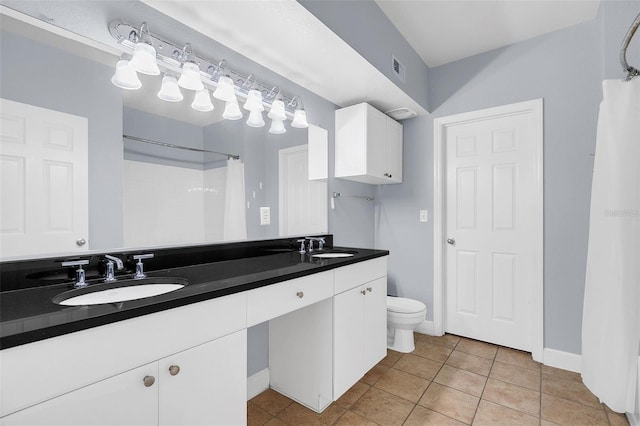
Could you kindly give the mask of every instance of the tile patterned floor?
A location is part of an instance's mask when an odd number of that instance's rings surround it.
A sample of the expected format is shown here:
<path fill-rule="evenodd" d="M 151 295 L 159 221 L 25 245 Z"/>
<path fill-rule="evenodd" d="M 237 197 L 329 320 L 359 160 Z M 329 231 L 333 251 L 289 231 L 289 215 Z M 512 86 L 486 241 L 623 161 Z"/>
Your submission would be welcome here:
<path fill-rule="evenodd" d="M 248 402 L 248 426 L 306 425 L 542 425 L 628 425 L 626 417 L 609 410 L 583 385 L 579 374 L 544 366 L 532 360 L 531 354 L 451 335 L 436 337 L 416 334 L 416 350 L 409 355 L 388 350 L 388 355 L 348 391 L 320 415 L 269 389 Z"/>

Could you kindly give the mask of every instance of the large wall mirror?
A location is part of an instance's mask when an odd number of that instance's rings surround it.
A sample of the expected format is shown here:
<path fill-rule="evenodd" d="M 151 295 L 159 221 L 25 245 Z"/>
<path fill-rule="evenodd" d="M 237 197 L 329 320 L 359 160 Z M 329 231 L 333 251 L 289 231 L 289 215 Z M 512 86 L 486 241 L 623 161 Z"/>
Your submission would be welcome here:
<path fill-rule="evenodd" d="M 27 194 L 28 180 L 17 182 L 16 176 L 30 173 L 29 161 L 17 166 L 6 143 L 12 143 L 21 130 L 7 109 L 3 108 L 2 143 L 2 233 L 18 234 L 31 226 L 26 222 L 33 210 L 48 211 L 47 220 L 63 232 L 71 219 L 86 213 L 86 235 L 72 235 L 70 246 L 44 247 L 41 239 L 30 240 L 31 246 L 2 247 L 1 258 L 80 253 L 85 250 L 111 250 L 274 238 L 295 234 L 305 227 L 283 229 L 281 209 L 289 207 L 283 200 L 283 179 L 289 179 L 284 187 L 295 193 L 302 183 L 318 202 L 309 210 L 323 214 L 308 215 L 309 205 L 295 208 L 303 213 L 293 221 L 309 221 L 305 232 L 327 232 L 326 203 L 326 182 L 310 182 L 300 174 L 295 158 L 304 159 L 294 147 L 306 150 L 309 130 L 289 128 L 285 135 L 270 135 L 266 129 L 245 126 L 246 118 L 235 121 L 221 119 L 224 104 L 214 100 L 215 111 L 204 113 L 190 109 L 193 92 L 185 91 L 185 99 L 178 103 L 166 103 L 156 97 L 162 77 L 141 76 L 144 90 L 128 93 L 110 83 L 117 57 L 49 32 L 46 25 L 34 25 L 26 20 L 3 14 L 1 24 L 0 98 L 31 107 L 39 114 L 58 113 L 86 119 L 86 130 L 72 130 L 86 132 L 87 149 L 82 167 L 72 171 L 63 168 L 46 176 L 50 187 L 69 185 L 74 173 L 85 173 L 86 205 L 71 205 L 71 200 L 54 194 Z M 65 125 L 51 127 L 49 133 L 65 141 Z M 34 132 L 25 118 L 23 135 L 27 140 Z M 266 223 L 260 209 L 269 208 L 270 220 Z M 283 168 L 283 158 L 293 162 Z M 51 164 L 58 160 L 44 159 Z M 76 241 L 85 239 L 84 246 Z"/>

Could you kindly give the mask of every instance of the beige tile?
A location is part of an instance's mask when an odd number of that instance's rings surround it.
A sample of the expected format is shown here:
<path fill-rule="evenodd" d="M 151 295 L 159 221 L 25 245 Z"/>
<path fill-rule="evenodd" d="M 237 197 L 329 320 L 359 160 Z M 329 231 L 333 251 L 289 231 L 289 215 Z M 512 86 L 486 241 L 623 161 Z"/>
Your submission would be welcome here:
<path fill-rule="evenodd" d="M 575 381 L 544 375 L 542 382 L 542 392 L 547 394 L 566 399 L 596 408 L 602 408 L 598 398 L 594 396 L 584 384 Z"/>
<path fill-rule="evenodd" d="M 605 410 L 607 416 L 610 424 L 612 426 L 629 426 L 629 422 L 625 414 L 616 413 L 611 411 Z"/>
<path fill-rule="evenodd" d="M 336 402 L 341 405 L 347 408 L 351 407 L 370 387 L 370 386 L 362 382 L 358 382 L 344 393 Z"/>
<path fill-rule="evenodd" d="M 442 336 L 433 336 L 422 334 L 416 332 L 414 335 L 416 341 L 423 341 L 429 344 L 441 346 L 451 349 L 455 348 L 459 341 L 460 341 L 460 337 L 454 335 L 446 334 Z"/>
<path fill-rule="evenodd" d="M 530 353 L 508 348 L 500 347 L 497 352 L 495 360 L 505 363 L 519 366 L 532 369 L 540 369 L 541 364 L 533 360 Z"/>
<path fill-rule="evenodd" d="M 498 348 L 497 346 L 492 344 L 475 340 L 465 338 L 461 338 L 459 342 L 456 347 L 456 350 L 460 351 L 485 358 L 493 360 L 495 358 Z"/>
<path fill-rule="evenodd" d="M 251 402 L 247 402 L 247 426 L 262 426 L 274 417 L 255 404 Z"/>
<path fill-rule="evenodd" d="M 402 353 L 387 349 L 387 355 L 378 363 L 384 366 L 391 367 L 404 355 Z"/>
<path fill-rule="evenodd" d="M 469 371 L 445 365 L 444 365 L 434 380 L 434 382 L 456 389 L 475 396 L 481 396 L 487 379 L 486 377 Z"/>
<path fill-rule="evenodd" d="M 385 366 L 378 364 L 368 371 L 361 380 L 363 382 L 369 385 L 375 384 L 377 380 L 381 377 L 388 371 L 390 367 Z"/>
<path fill-rule="evenodd" d="M 410 413 L 414 405 L 408 401 L 384 391 L 372 387 L 351 407 L 351 411 L 370 420 L 383 425 L 401 425 Z"/>
<path fill-rule="evenodd" d="M 447 359 L 451 352 L 449 348 L 425 342 L 425 341 L 420 340 L 415 343 L 415 349 L 412 353 L 419 356 L 433 360 L 439 362 L 443 362 Z"/>
<path fill-rule="evenodd" d="M 405 422 L 403 426 L 462 426 L 466 424 L 459 421 L 418 405 L 417 404 Z"/>
<path fill-rule="evenodd" d="M 605 412 L 604 408 L 594 408 L 561 398 L 546 394 L 542 394 L 542 409 L 541 418 L 558 424 L 567 425 L 601 425 L 605 426 L 609 424 Z"/>
<path fill-rule="evenodd" d="M 279 413 L 287 407 L 292 404 L 293 401 L 277 392 L 271 389 L 269 389 L 264 392 L 251 399 L 250 402 L 254 403 L 265 411 L 273 416 L 277 415 Z"/>
<path fill-rule="evenodd" d="M 343 415 L 346 410 L 345 408 L 338 404 L 332 404 L 321 413 L 317 413 L 295 402 L 278 414 L 277 418 L 290 425 L 330 425 L 334 423 Z"/>
<path fill-rule="evenodd" d="M 440 362 L 435 361 L 412 354 L 405 354 L 392 368 L 401 370 L 428 380 L 432 380 L 441 368 L 443 364 Z"/>
<path fill-rule="evenodd" d="M 525 388 L 512 384 L 489 378 L 485 387 L 482 398 L 500 405 L 508 407 L 537 417 L 540 413 L 540 392 Z"/>
<path fill-rule="evenodd" d="M 455 367 L 464 369 L 471 372 L 485 376 L 488 376 L 493 362 L 491 360 L 473 355 L 455 350 L 446 361 L 446 364 Z"/>
<path fill-rule="evenodd" d="M 269 422 L 264 425 L 266 426 L 290 426 L 286 424 L 286 423 L 279 419 L 274 417 Z"/>
<path fill-rule="evenodd" d="M 577 381 L 582 382 L 581 374 L 577 373 L 544 365 L 542 365 L 541 368 L 543 374 L 549 375 L 554 377 Z"/>
<path fill-rule="evenodd" d="M 510 383 L 530 389 L 539 391 L 541 387 L 541 374 L 539 370 L 529 369 L 510 364 L 495 361 L 492 367 L 489 377 L 505 382 Z"/>
<path fill-rule="evenodd" d="M 473 422 L 473 426 L 494 425 L 501 425 L 508 426 L 513 425 L 524 426 L 531 425 L 531 426 L 539 424 L 539 418 L 525 413 L 484 400 L 481 400 Z"/>
<path fill-rule="evenodd" d="M 547 420 L 541 419 L 540 421 L 540 425 L 543 426 L 553 426 L 558 424 Z"/>
<path fill-rule="evenodd" d="M 427 380 L 396 369 L 391 369 L 377 381 L 374 386 L 379 389 L 383 390 L 410 401 L 416 404 L 431 382 Z"/>
<path fill-rule="evenodd" d="M 465 423 L 470 424 L 473 418 L 480 398 L 474 396 L 436 383 L 432 383 L 427 390 L 419 402 L 420 405 Z"/>
<path fill-rule="evenodd" d="M 341 426 L 377 426 L 378 424 L 365 418 L 365 417 L 359 415 L 354 412 L 347 410 L 334 425 Z"/>

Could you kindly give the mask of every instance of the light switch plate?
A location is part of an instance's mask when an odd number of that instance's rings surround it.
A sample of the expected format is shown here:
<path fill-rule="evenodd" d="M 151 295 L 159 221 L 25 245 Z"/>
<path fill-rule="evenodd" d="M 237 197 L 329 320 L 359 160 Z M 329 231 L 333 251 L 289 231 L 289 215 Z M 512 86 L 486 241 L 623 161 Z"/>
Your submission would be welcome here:
<path fill-rule="evenodd" d="M 270 207 L 260 207 L 260 224 L 263 225 L 269 225 L 270 223 Z"/>
<path fill-rule="evenodd" d="M 419 213 L 419 221 L 422 222 L 428 222 L 428 210 L 420 210 Z"/>

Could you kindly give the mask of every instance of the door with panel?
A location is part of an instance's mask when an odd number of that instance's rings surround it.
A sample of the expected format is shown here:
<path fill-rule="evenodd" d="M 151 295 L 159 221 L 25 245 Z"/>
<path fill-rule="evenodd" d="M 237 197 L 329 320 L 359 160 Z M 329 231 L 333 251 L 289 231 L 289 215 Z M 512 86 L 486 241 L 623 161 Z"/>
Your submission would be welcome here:
<path fill-rule="evenodd" d="M 527 351 L 532 351 L 533 324 L 532 299 L 534 295 L 536 259 L 534 249 L 539 230 L 536 225 L 536 215 L 541 214 L 535 201 L 540 177 L 538 173 L 540 147 L 535 136 L 537 131 L 530 113 L 516 113 L 459 122 L 446 127 L 445 141 L 446 157 L 445 235 L 447 239 L 444 255 L 445 263 L 445 297 L 446 303 L 445 328 L 448 332 Z"/>
<path fill-rule="evenodd" d="M 81 251 L 87 251 L 88 227 L 88 122 L 86 118 L 4 99 L 0 99 L 0 244 L 2 248 L 2 256 L 16 256 Z"/>

